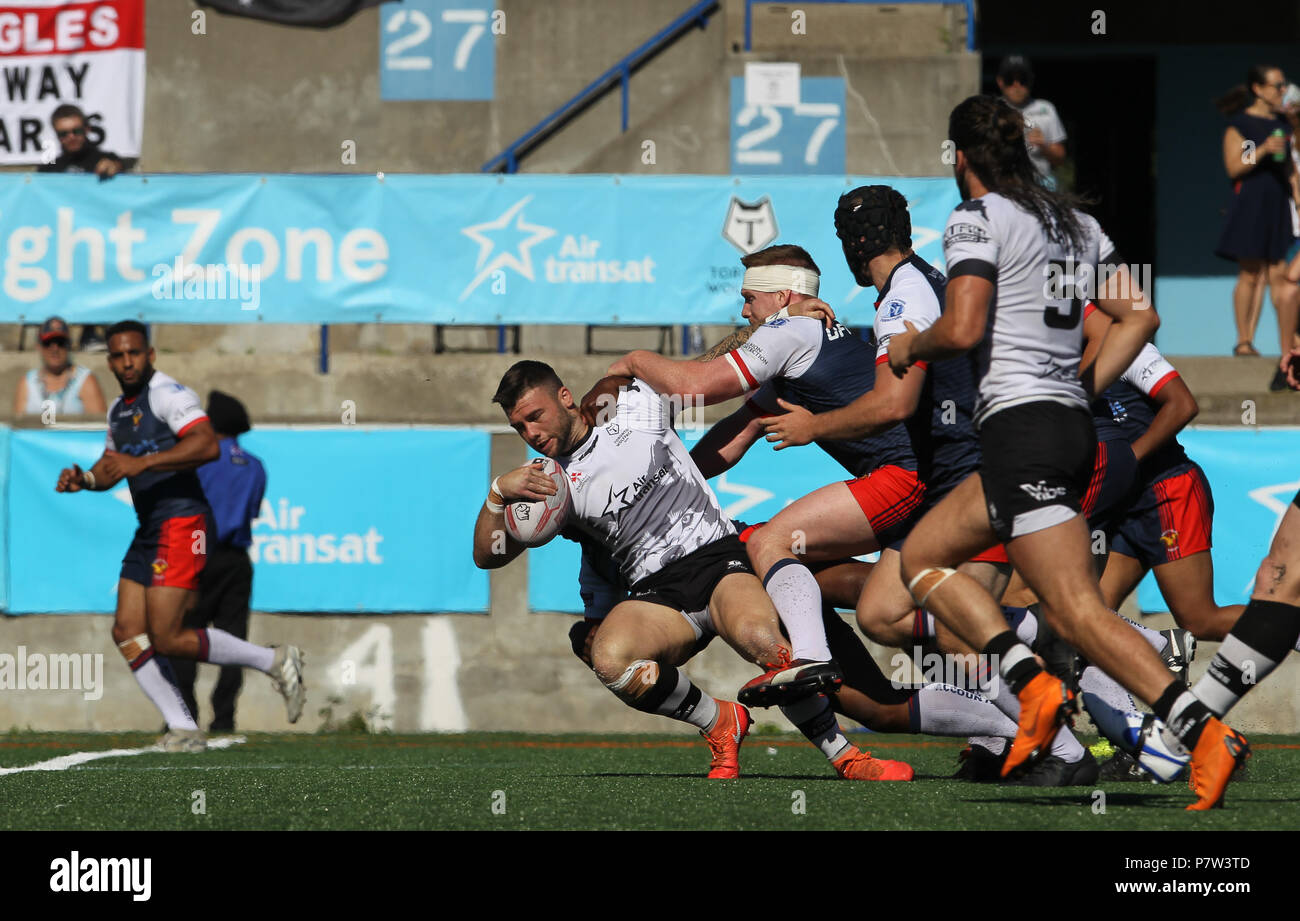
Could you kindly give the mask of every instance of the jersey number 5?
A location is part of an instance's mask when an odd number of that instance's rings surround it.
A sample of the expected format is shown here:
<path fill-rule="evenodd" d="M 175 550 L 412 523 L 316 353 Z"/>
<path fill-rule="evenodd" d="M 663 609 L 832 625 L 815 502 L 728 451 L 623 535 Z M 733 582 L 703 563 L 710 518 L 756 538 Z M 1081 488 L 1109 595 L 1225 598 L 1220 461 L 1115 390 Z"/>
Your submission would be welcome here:
<path fill-rule="evenodd" d="M 1073 274 L 1073 265 L 1068 265 L 1064 260 L 1049 260 L 1048 278 L 1046 288 L 1048 295 L 1061 295 L 1048 298 L 1044 311 L 1044 321 L 1047 326 L 1056 329 L 1074 329 L 1079 323 L 1082 314 L 1083 302 L 1077 295 L 1076 280 Z"/>

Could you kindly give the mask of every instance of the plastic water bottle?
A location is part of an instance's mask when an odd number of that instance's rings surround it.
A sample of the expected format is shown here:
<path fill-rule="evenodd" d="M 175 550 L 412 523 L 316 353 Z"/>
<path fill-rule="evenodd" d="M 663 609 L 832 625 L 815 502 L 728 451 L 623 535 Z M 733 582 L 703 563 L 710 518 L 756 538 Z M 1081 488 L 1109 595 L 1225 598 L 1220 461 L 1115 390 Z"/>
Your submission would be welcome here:
<path fill-rule="evenodd" d="M 1284 149 L 1272 154 L 1272 159 L 1278 162 L 1282 162 L 1286 158 L 1285 145 Z M 1281 128 L 1277 128 L 1272 132 L 1272 136 L 1285 138 L 1286 132 Z"/>

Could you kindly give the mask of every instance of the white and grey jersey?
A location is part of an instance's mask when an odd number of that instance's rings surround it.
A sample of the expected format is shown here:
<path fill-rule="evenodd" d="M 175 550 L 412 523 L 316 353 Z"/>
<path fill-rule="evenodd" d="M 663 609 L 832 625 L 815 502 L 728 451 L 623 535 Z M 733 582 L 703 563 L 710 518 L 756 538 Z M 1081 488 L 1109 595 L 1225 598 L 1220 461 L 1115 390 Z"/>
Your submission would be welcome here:
<path fill-rule="evenodd" d="M 619 393 L 615 414 L 609 424 L 594 427 L 570 455 L 555 458 L 568 475 L 573 503 L 572 523 L 602 543 L 612 553 L 628 586 L 634 584 L 693 551 L 736 532 L 675 431 L 668 403 L 643 380 L 636 379 Z"/>
<path fill-rule="evenodd" d="M 1035 215 L 995 192 L 962 203 L 950 214 L 943 241 L 949 281 L 964 275 L 975 275 L 993 282 L 996 291 L 988 312 L 985 334 L 976 351 L 979 386 L 975 420 L 978 426 L 992 413 L 1014 405 L 1049 400 L 1087 410 L 1089 401 L 1077 373 L 1082 350 L 1082 318 L 1084 301 L 1094 296 L 1099 251 L 1104 235 L 1094 218 L 1076 211 L 1085 240 L 1077 252 L 1067 241 L 1054 241 Z"/>

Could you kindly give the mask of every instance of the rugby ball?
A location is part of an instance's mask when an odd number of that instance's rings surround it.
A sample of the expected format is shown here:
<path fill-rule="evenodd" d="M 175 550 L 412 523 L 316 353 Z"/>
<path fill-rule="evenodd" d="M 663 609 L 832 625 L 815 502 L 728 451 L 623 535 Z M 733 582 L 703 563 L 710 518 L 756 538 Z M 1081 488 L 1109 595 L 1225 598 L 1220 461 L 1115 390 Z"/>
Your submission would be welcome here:
<path fill-rule="evenodd" d="M 556 485 L 557 492 L 543 501 L 517 500 L 506 505 L 505 516 L 507 530 L 511 537 L 528 547 L 541 546 L 554 537 L 566 524 L 571 508 L 571 501 L 568 478 L 564 470 L 552 458 L 540 458 L 533 461 Z"/>

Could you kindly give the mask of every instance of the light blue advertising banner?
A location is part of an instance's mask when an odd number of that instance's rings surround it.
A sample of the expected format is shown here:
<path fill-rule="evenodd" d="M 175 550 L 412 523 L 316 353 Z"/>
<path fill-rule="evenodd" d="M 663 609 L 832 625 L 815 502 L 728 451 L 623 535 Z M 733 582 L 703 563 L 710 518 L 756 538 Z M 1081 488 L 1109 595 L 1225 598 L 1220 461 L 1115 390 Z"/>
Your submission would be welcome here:
<path fill-rule="evenodd" d="M 479 431 L 342 426 L 322 429 L 261 428 L 240 438 L 241 445 L 263 460 L 269 478 L 265 498 L 252 528 L 254 579 L 252 608 L 266 611 L 316 611 L 367 613 L 488 610 L 488 578 L 471 562 L 471 528 L 480 507 L 488 463 L 489 434 Z M 9 609 L 14 612 L 112 612 L 120 564 L 137 524 L 126 484 L 105 492 L 54 493 L 59 470 L 76 462 L 86 469 L 103 453 L 103 433 L 17 430 L 12 433 L 9 517 L 11 586 Z M 419 475 L 395 476 L 394 471 L 424 471 Z"/>
<path fill-rule="evenodd" d="M 1252 593 L 1255 574 L 1285 511 L 1300 487 L 1300 429 L 1241 426 L 1227 429 L 1205 427 L 1185 431 L 1178 437 L 1188 456 L 1202 467 L 1211 488 L 1214 504 L 1213 534 L 1214 597 L 1219 605 L 1245 604 Z M 1138 605 L 1143 612 L 1165 612 L 1169 608 L 1160 593 L 1154 576 L 1149 573 L 1138 588 Z"/>
<path fill-rule="evenodd" d="M 744 77 L 732 77 L 731 82 L 731 169 L 738 174 L 796 175 L 801 174 L 844 175 L 846 151 L 844 79 L 836 77 L 805 77 L 800 80 L 800 102 L 792 106 L 758 105 L 745 103 Z"/>
<path fill-rule="evenodd" d="M 495 63 L 494 35 L 504 26 L 504 13 L 493 10 L 493 4 L 487 0 L 404 0 L 399 4 L 386 4 L 381 7 L 379 22 L 381 97 L 386 100 L 489 100 L 493 98 Z"/>
<path fill-rule="evenodd" d="M 811 252 L 823 271 L 821 293 L 851 327 L 872 324 L 874 297 L 853 283 L 832 223 L 839 195 L 860 184 L 888 182 L 909 199 L 915 248 L 921 257 L 942 268 L 941 230 L 959 197 L 954 180 L 825 176 L 783 177 L 461 176 L 124 175 L 104 184 L 92 176 L 0 174 L 0 322 L 38 322 L 56 312 L 72 323 L 109 323 L 129 317 L 151 322 L 657 324 L 739 322 L 740 256 L 779 242 L 800 244 Z"/>
<path fill-rule="evenodd" d="M 765 440 L 757 441 L 733 468 L 709 481 L 726 516 L 752 525 L 768 520 L 793 501 L 827 484 L 850 478 L 843 468 L 814 445 L 775 451 Z M 527 551 L 529 570 L 529 605 L 532 610 L 577 613 L 583 610 L 579 596 L 578 575 L 581 553 L 578 543 L 557 537 L 543 547 Z M 685 430 L 680 433 L 688 448 L 693 447 L 707 428 Z"/>
<path fill-rule="evenodd" d="M 1190 456 L 1202 466 L 1211 485 L 1215 504 L 1213 543 L 1215 595 L 1219 605 L 1247 602 L 1256 571 L 1285 510 L 1300 487 L 1300 429 L 1202 429 L 1186 431 L 1179 438 Z M 753 523 L 767 520 L 794 500 L 832 481 L 847 479 L 846 472 L 813 446 L 775 452 L 760 440 L 732 470 L 710 482 L 727 515 Z M 577 582 L 580 551 L 576 543 L 558 538 L 542 548 L 529 551 L 529 604 L 533 610 L 581 613 Z M 1169 610 L 1150 574 L 1139 587 L 1138 602 L 1144 613 Z M 701 433 L 685 433 L 684 440 L 692 446 Z"/>

